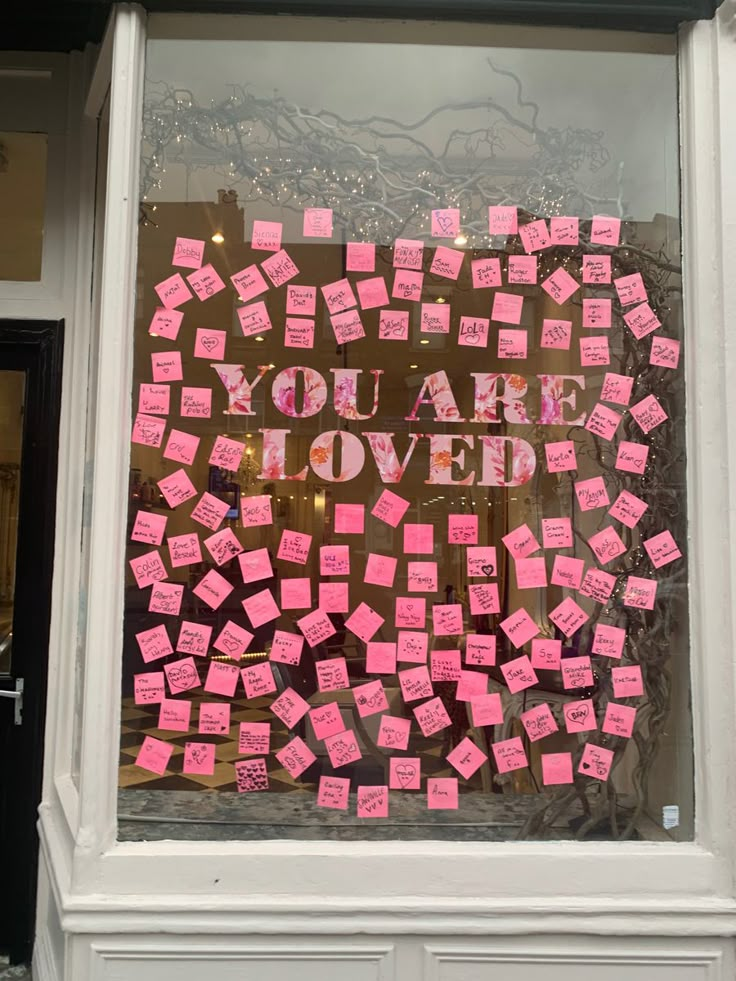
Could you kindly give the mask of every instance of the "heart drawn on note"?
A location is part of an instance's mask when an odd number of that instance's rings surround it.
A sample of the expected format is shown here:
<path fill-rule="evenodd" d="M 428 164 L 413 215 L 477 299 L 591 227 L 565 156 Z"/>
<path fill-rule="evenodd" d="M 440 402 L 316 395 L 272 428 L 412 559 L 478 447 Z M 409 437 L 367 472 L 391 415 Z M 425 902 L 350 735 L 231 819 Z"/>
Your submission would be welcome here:
<path fill-rule="evenodd" d="M 568 712 L 568 718 L 570 722 L 580 725 L 584 724 L 588 716 L 589 712 L 588 706 L 582 706 Z"/>
<path fill-rule="evenodd" d="M 201 339 L 201 344 L 208 352 L 213 350 L 218 344 L 218 340 L 216 337 L 204 335 Z"/>
<path fill-rule="evenodd" d="M 190 665 L 184 665 L 170 669 L 167 673 L 169 684 L 172 689 L 186 690 L 196 685 L 197 681 L 196 670 Z"/>
<path fill-rule="evenodd" d="M 441 215 L 437 215 L 437 222 L 440 227 L 444 232 L 448 233 L 452 227 L 453 221 L 452 216 Z"/>
<path fill-rule="evenodd" d="M 482 573 L 486 576 L 490 576 L 494 574 L 495 570 L 493 564 L 487 564 L 481 566 Z"/>
<path fill-rule="evenodd" d="M 416 774 L 416 767 L 412 764 L 407 764 L 406 763 L 397 765 L 395 772 L 400 784 L 403 789 L 413 782 Z"/>

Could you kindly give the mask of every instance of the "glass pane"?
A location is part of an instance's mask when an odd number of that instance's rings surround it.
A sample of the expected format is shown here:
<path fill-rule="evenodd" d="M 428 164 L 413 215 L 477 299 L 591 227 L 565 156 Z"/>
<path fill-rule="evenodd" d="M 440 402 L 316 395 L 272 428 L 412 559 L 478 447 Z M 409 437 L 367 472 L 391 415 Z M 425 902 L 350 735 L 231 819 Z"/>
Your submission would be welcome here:
<path fill-rule="evenodd" d="M 25 372 L 0 369 L 0 675 L 8 675 L 11 669 L 13 620 L 21 465 L 25 378 Z"/>
<path fill-rule="evenodd" d="M 40 133 L 0 132 L 0 219 L 6 232 L 0 239 L 0 280 L 13 281 L 37 281 L 41 280 L 45 200 L 46 196 L 47 134 Z"/>
<path fill-rule="evenodd" d="M 131 455 L 120 781 L 122 837 L 610 838 L 690 838 L 693 818 L 686 570 L 684 392 L 679 356 L 682 329 L 675 54 L 659 40 L 616 51 L 609 37 L 518 32 L 515 46 L 486 48 L 474 28 L 447 45 L 428 28 L 371 25 L 372 42 L 324 42 L 324 23 L 303 22 L 295 40 L 281 40 L 243 20 L 243 40 L 149 41 L 145 103 L 133 408 L 138 411 Z"/>

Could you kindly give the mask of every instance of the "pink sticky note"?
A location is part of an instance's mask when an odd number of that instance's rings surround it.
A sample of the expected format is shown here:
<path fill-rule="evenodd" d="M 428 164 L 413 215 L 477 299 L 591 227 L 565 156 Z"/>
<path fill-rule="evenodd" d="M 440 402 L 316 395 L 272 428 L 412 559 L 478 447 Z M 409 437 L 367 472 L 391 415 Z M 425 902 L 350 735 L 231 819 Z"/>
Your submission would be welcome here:
<path fill-rule="evenodd" d="M 433 209 L 431 212 L 431 237 L 450 237 L 454 238 L 459 235 L 460 227 L 460 214 L 459 209 L 449 208 L 443 209 Z"/>
<path fill-rule="evenodd" d="M 568 702 L 563 705 L 563 715 L 567 733 L 577 733 L 597 730 L 597 724 L 594 706 L 592 699 L 586 699 L 577 701 Z"/>
<path fill-rule="evenodd" d="M 625 323 L 635 337 L 639 340 L 656 330 L 661 326 L 661 321 L 659 320 L 648 302 L 644 302 L 624 313 L 623 318 Z"/>
<path fill-rule="evenodd" d="M 579 218 L 558 216 L 550 218 L 550 240 L 553 245 L 577 245 L 579 241 Z"/>
<path fill-rule="evenodd" d="M 361 603 L 345 621 L 345 626 L 353 633 L 366 643 L 371 640 L 374 635 L 384 622 L 384 619 L 375 611 L 365 603 Z"/>
<path fill-rule="evenodd" d="M 422 733 L 426 737 L 431 736 L 442 730 L 451 726 L 452 722 L 440 698 L 435 697 L 412 710 Z"/>
<path fill-rule="evenodd" d="M 336 314 L 330 317 L 330 320 L 336 340 L 338 344 L 345 344 L 365 337 L 365 330 L 360 316 L 357 310 L 351 310 L 345 312 Z"/>
<path fill-rule="evenodd" d="M 626 582 L 622 600 L 624 605 L 642 609 L 653 609 L 656 597 L 657 585 L 657 581 L 650 579 L 632 576 L 629 576 Z"/>
<path fill-rule="evenodd" d="M 209 703 L 202 702 L 199 708 L 199 715 L 198 732 L 204 734 L 212 734 L 225 735 L 229 733 L 231 708 L 230 704 L 217 702 Z"/>
<path fill-rule="evenodd" d="M 178 616 L 180 612 L 184 589 L 184 585 L 161 582 L 155 582 L 152 588 L 148 610 L 152 612 L 164 615 Z"/>
<path fill-rule="evenodd" d="M 134 696 L 135 704 L 156 704 L 161 702 L 165 697 L 165 690 L 164 673 L 161 671 L 138 674 L 134 676 Z"/>
<path fill-rule="evenodd" d="M 183 376 L 182 371 L 181 353 L 178 351 L 169 351 L 165 352 L 151 353 L 152 373 L 152 378 L 154 383 L 160 382 L 164 383 L 174 381 L 181 381 Z"/>
<path fill-rule="evenodd" d="M 426 599 L 418 597 L 397 597 L 395 603 L 395 626 L 402 628 L 423 628 L 426 621 Z"/>
<path fill-rule="evenodd" d="M 275 222 L 258 220 L 254 220 L 252 229 L 251 246 L 255 250 L 260 250 L 272 252 L 277 252 L 281 247 L 282 231 L 283 227 L 281 222 Z"/>
<path fill-rule="evenodd" d="M 431 524 L 418 524 L 406 523 L 403 528 L 403 549 L 405 553 L 412 554 L 432 554 L 434 549 L 433 535 L 435 527 Z"/>
<path fill-rule="evenodd" d="M 157 484 L 167 503 L 171 508 L 175 508 L 188 500 L 192 497 L 196 496 L 197 490 L 183 469 L 179 469 L 161 480 Z"/>
<path fill-rule="evenodd" d="M 544 319 L 540 343 L 541 348 L 547 348 L 565 350 L 569 350 L 570 346 L 572 330 L 572 322 L 564 320 Z"/>
<path fill-rule="evenodd" d="M 542 556 L 534 558 L 516 559 L 515 566 L 516 580 L 518 589 L 543 588 L 547 586 L 547 578 L 545 560 Z"/>
<path fill-rule="evenodd" d="M 562 659 L 560 668 L 563 682 L 563 687 L 567 690 L 583 689 L 592 687 L 593 683 L 593 676 L 590 658 L 587 656 L 577 656 Z"/>
<path fill-rule="evenodd" d="M 513 694 L 538 684 L 538 678 L 531 664 L 530 660 L 525 654 L 501 665 L 501 671 L 503 675 L 510 692 Z"/>
<path fill-rule="evenodd" d="M 266 305 L 262 300 L 258 302 L 246 305 L 236 310 L 241 330 L 244 337 L 258 336 L 272 329 L 272 325 Z M 224 339 L 221 350 L 211 352 L 211 357 L 221 361 L 224 357 Z M 195 356 L 207 357 L 207 354 L 198 354 L 195 346 Z M 220 332 L 201 332 L 209 334 Z M 196 334 L 199 339 L 200 331 Z"/>
<path fill-rule="evenodd" d="M 243 547 L 238 540 L 231 528 L 228 527 L 203 540 L 204 544 L 216 565 L 220 566 L 230 561 L 243 551 Z"/>
<path fill-rule="evenodd" d="M 453 280 L 457 280 L 462 264 L 464 256 L 464 252 L 460 250 L 456 250 L 440 246 L 436 248 L 433 261 L 430 267 L 430 273 L 435 275 Z"/>
<path fill-rule="evenodd" d="M 273 520 L 270 495 L 253 495 L 255 496 L 241 498 L 240 506 L 241 510 L 241 519 L 244 527 L 254 527 L 273 524 Z"/>
<path fill-rule="evenodd" d="M 241 722 L 239 726 L 238 747 L 238 753 L 242 755 L 251 755 L 268 754 L 270 750 L 270 739 L 271 733 L 270 722 Z"/>
<path fill-rule="evenodd" d="M 600 623 L 595 626 L 594 638 L 591 647 L 591 654 L 598 656 L 605 656 L 617 659 L 621 659 L 627 632 L 622 628 Z"/>
<path fill-rule="evenodd" d="M 404 269 L 397 269 L 394 276 L 391 296 L 397 299 L 415 302 L 420 302 L 424 280 L 424 273 Z"/>
<path fill-rule="evenodd" d="M 470 613 L 474 616 L 483 615 L 492 615 L 500 612 L 500 603 L 499 592 L 497 583 L 482 583 L 478 584 L 471 584 L 467 587 L 468 591 Z"/>
<path fill-rule="evenodd" d="M 389 760 L 389 788 L 399 790 L 419 790 L 421 782 L 421 759 L 417 757 L 400 757 L 392 756 Z M 406 719 L 391 720 L 392 724 L 400 722 L 406 724 L 406 741 L 408 744 L 408 733 L 410 725 L 410 720 Z M 396 748 L 403 749 L 407 747 L 397 745 Z M 378 742 L 378 746 L 387 744 Z M 382 727 L 384 721 L 387 717 L 382 718 Z M 382 737 L 379 731 L 379 739 Z"/>
<path fill-rule="evenodd" d="M 338 314 L 356 306 L 357 301 L 348 280 L 344 279 L 326 285 L 321 288 L 328 310 L 331 315 Z"/>
<path fill-rule="evenodd" d="M 407 583 L 409 592 L 436 592 L 438 587 L 437 582 L 437 562 L 410 562 L 407 563 Z"/>
<path fill-rule="evenodd" d="M 588 614 L 570 597 L 567 597 L 553 610 L 548 615 L 550 620 L 568 637 L 572 636 L 589 618 Z"/>
<path fill-rule="evenodd" d="M 648 433 L 668 419 L 668 415 L 654 396 L 650 395 L 631 407 L 630 412 L 644 433 Z"/>
<path fill-rule="evenodd" d="M 603 732 L 626 738 L 630 738 L 633 733 L 634 724 L 637 710 L 632 706 L 620 705 L 610 701 L 607 706 L 603 723 L 601 727 Z"/>
<path fill-rule="evenodd" d="M 610 353 L 608 339 L 606 336 L 598 336 L 586 337 L 580 338 L 580 361 L 582 366 L 587 367 L 592 367 L 610 364 Z"/>
<path fill-rule="evenodd" d="M 240 793 L 264 792 L 269 790 L 269 782 L 266 763 L 262 757 L 258 759 L 238 761 L 234 764 L 237 790 Z"/>
<path fill-rule="evenodd" d="M 225 289 L 225 284 L 219 275 L 211 264 L 207 264 L 195 272 L 187 276 L 187 282 L 200 301 L 204 301 L 215 295 Z"/>
<path fill-rule="evenodd" d="M 196 595 L 208 606 L 212 609 L 218 609 L 227 596 L 233 591 L 234 587 L 214 569 L 207 573 L 192 591 Z"/>
<path fill-rule="evenodd" d="M 336 533 L 364 534 L 364 528 L 365 506 L 362 504 L 335 504 L 334 529 Z"/>
<path fill-rule="evenodd" d="M 491 316 L 491 320 L 512 324 L 520 324 L 524 297 L 520 295 L 497 292 L 494 295 Z"/>
<path fill-rule="evenodd" d="M 556 555 L 551 576 L 551 584 L 573 589 L 578 589 L 581 583 L 584 569 L 584 560 L 571 557 Z"/>
<path fill-rule="evenodd" d="M 661 337 L 653 337 L 650 354 L 650 364 L 673 369 L 678 367 L 680 352 L 680 342 L 673 339 Z"/>
<path fill-rule="evenodd" d="M 466 639 L 465 654 L 466 664 L 470 665 L 491 666 L 495 665 L 496 661 L 496 636 L 485 634 L 467 634 Z"/>
<path fill-rule="evenodd" d="M 165 772 L 174 749 L 174 746 L 153 737 L 145 736 L 134 765 L 162 776 Z"/>
<path fill-rule="evenodd" d="M 382 681 L 376 679 L 353 688 L 353 693 L 358 713 L 362 718 L 386 711 L 389 707 Z"/>
<path fill-rule="evenodd" d="M 375 244 L 367 243 L 348 242 L 346 249 L 346 270 L 357 272 L 371 272 L 375 270 Z"/>
<path fill-rule="evenodd" d="M 605 374 L 600 397 L 602 401 L 627 406 L 629 403 L 633 386 L 634 377 L 609 372 Z"/>
<path fill-rule="evenodd" d="M 447 756 L 447 762 L 467 780 L 477 771 L 488 758 L 485 753 L 480 750 L 473 741 L 466 736 L 457 745 Z"/>
<path fill-rule="evenodd" d="M 582 302 L 583 306 L 582 313 L 582 327 L 587 328 L 594 328 L 607 329 L 611 327 L 612 307 L 610 299 L 584 298 Z"/>
<path fill-rule="evenodd" d="M 461 604 L 440 604 L 432 606 L 432 611 L 433 629 L 436 636 L 452 636 L 462 634 L 464 630 L 463 623 L 463 616 Z"/>
<path fill-rule="evenodd" d="M 619 244 L 621 223 L 620 219 L 606 216 L 594 216 L 591 223 L 590 243 L 595 244 L 614 246 Z"/>
<path fill-rule="evenodd" d="M 422 269 L 424 245 L 422 241 L 418 240 L 396 239 L 394 244 L 393 257 L 393 266 L 397 268 L 420 270 Z"/>
<path fill-rule="evenodd" d="M 379 340 L 408 340 L 409 328 L 409 314 L 405 311 L 381 310 L 379 316 L 379 321 L 378 332 Z"/>
<path fill-rule="evenodd" d="M 166 579 L 168 574 L 157 549 L 149 552 L 130 560 L 130 566 L 139 589 L 145 588 L 153 583 Z"/>
<path fill-rule="evenodd" d="M 268 549 L 264 547 L 248 552 L 241 552 L 238 557 L 241 574 L 244 583 L 250 583 L 272 578 L 274 574 Z"/>
<path fill-rule="evenodd" d="M 281 537 L 279 546 L 276 557 L 281 560 L 303 565 L 306 564 L 308 558 L 312 540 L 312 536 L 304 533 L 293 531 L 285 528 Z"/>
<path fill-rule="evenodd" d="M 587 511 L 607 506 L 610 502 L 606 488 L 602 477 L 595 477 L 587 480 L 574 482 L 575 491 L 578 501 L 579 506 L 582 511 Z"/>
<path fill-rule="evenodd" d="M 461 316 L 460 321 L 458 335 L 458 344 L 462 346 L 468 346 L 480 348 L 487 348 L 490 326 L 490 322 L 487 318 Z"/>
<path fill-rule="evenodd" d="M 239 658 L 242 654 L 246 652 L 255 635 L 243 627 L 233 621 L 228 620 L 219 633 L 213 645 L 218 650 L 232 658 Z"/>
<path fill-rule="evenodd" d="M 559 670 L 560 666 L 562 644 L 560 640 L 549 638 L 537 638 L 532 641 L 532 647 L 531 664 L 533 669 L 554 670 Z"/>
<path fill-rule="evenodd" d="M 173 266 L 195 269 L 199 269 L 202 264 L 205 244 L 204 240 L 199 240 L 181 237 L 176 237 L 171 263 Z"/>
<path fill-rule="evenodd" d="M 322 661 L 318 661 L 315 666 L 316 670 L 319 691 L 323 692 L 327 692 L 349 688 L 350 682 L 347 671 L 346 659 L 343 657 L 336 657 Z"/>
<path fill-rule="evenodd" d="M 427 781 L 427 809 L 458 809 L 458 782 L 457 778 L 434 778 L 430 777 Z"/>
<path fill-rule="evenodd" d="M 396 672 L 397 652 L 397 644 L 388 642 L 369 642 L 366 646 L 366 672 L 369 674 L 375 673 L 388 674 L 392 674 Z"/>
<path fill-rule="evenodd" d="M 582 260 L 582 280 L 584 284 L 607 284 L 611 282 L 611 255 L 583 255 Z"/>
<path fill-rule="evenodd" d="M 508 617 L 499 624 L 501 628 L 515 647 L 519 648 L 538 635 L 540 631 L 538 624 L 534 621 L 526 610 L 522 607 L 515 611 Z"/>
<path fill-rule="evenodd" d="M 310 704 L 291 688 L 287 688 L 278 698 L 273 701 L 270 707 L 271 712 L 277 716 L 284 724 L 288 729 L 292 729 L 299 721 L 310 709 Z"/>
<path fill-rule="evenodd" d="M 543 785 L 552 785 L 569 784 L 573 783 L 573 777 L 572 758 L 571 753 L 541 754 L 542 774 L 542 779 Z"/>
<path fill-rule="evenodd" d="M 577 469 L 577 464 L 575 448 L 575 443 L 571 440 L 566 440 L 545 444 L 545 452 L 548 472 L 553 473 L 568 471 Z"/>
<path fill-rule="evenodd" d="M 201 681 L 194 661 L 192 657 L 187 657 L 164 665 L 164 670 L 169 687 L 172 694 L 190 690 L 201 685 Z"/>
<path fill-rule="evenodd" d="M 391 588 L 394 582 L 398 560 L 390 556 L 380 555 L 376 553 L 369 553 L 367 559 L 363 580 L 366 583 Z"/>
<path fill-rule="evenodd" d="M 269 657 L 272 662 L 296 665 L 300 663 L 303 649 L 304 640 L 301 636 L 281 630 L 275 630 Z"/>
<path fill-rule="evenodd" d="M 478 538 L 478 516 L 474 514 L 448 514 L 448 543 L 462 545 L 476 545 Z"/>
<path fill-rule="evenodd" d="M 213 531 L 217 530 L 229 509 L 229 505 L 227 502 L 215 497 L 207 492 L 205 492 L 193 510 L 191 516 L 193 520 Z"/>
<path fill-rule="evenodd" d="M 612 751 L 602 747 L 596 746 L 590 743 L 586 743 L 580 762 L 578 769 L 579 773 L 604 781 L 608 778 L 613 761 L 614 755 Z"/>
<path fill-rule="evenodd" d="M 651 561 L 655 568 L 660 568 L 681 557 L 682 555 L 670 531 L 666 530 L 644 541 L 643 544 Z"/>
<path fill-rule="evenodd" d="M 431 652 L 430 665 L 430 677 L 432 682 L 444 682 L 459 681 L 462 675 L 461 656 L 460 650 L 434 650 Z"/>
<path fill-rule="evenodd" d="M 296 276 L 299 272 L 298 268 L 285 250 L 281 249 L 262 262 L 261 265 L 274 286 L 277 287 L 284 285 Z"/>
<path fill-rule="evenodd" d="M 466 568 L 468 577 L 495 576 L 497 573 L 497 561 L 496 548 L 492 546 L 469 546 L 466 551 Z"/>
<path fill-rule="evenodd" d="M 425 303 L 421 303 L 420 326 L 420 333 L 448 334 L 450 330 L 450 316 L 451 312 L 449 304 Z"/>
<path fill-rule="evenodd" d="M 389 787 L 385 785 L 377 786 L 357 786 L 357 818 L 387 818 L 389 814 Z"/>
<path fill-rule="evenodd" d="M 514 284 L 527 285 L 536 284 L 537 280 L 537 270 L 538 260 L 537 256 L 531 255 L 511 255 L 508 259 L 508 284 Z"/>
<path fill-rule="evenodd" d="M 320 546 L 319 552 L 320 558 L 320 575 L 325 576 L 350 575 L 350 550 L 348 545 L 327 545 L 325 546 Z"/>
<path fill-rule="evenodd" d="M 277 689 L 270 662 L 262 662 L 242 668 L 240 672 L 247 698 L 251 699 L 274 693 Z"/>
<path fill-rule="evenodd" d="M 473 725 L 478 727 L 499 725 L 503 723 L 503 713 L 501 697 L 498 693 L 478 695 L 470 699 L 470 711 Z"/>
<path fill-rule="evenodd" d="M 395 494 L 391 491 L 385 489 L 382 492 L 371 511 L 372 515 L 392 527 L 397 527 L 410 505 L 409 501 Z"/>
<path fill-rule="evenodd" d="M 207 655 L 213 627 L 206 625 L 183 620 L 181 624 L 176 646 L 178 652 L 201 656 Z"/>
<path fill-rule="evenodd" d="M 291 740 L 276 754 L 276 758 L 293 779 L 297 779 L 317 760 L 316 756 L 298 735 Z"/>
<path fill-rule="evenodd" d="M 303 634 L 310 647 L 314 647 L 328 639 L 336 633 L 335 627 L 327 614 L 322 609 L 318 609 L 297 620 L 297 626 Z"/>
<path fill-rule="evenodd" d="M 325 737 L 324 741 L 331 764 L 335 769 L 356 762 L 363 757 L 354 731 L 350 730 L 345 730 Z"/>
<path fill-rule="evenodd" d="M 151 336 L 158 337 L 162 337 L 169 340 L 176 340 L 183 318 L 183 312 L 163 307 L 156 308 L 156 309 L 149 325 L 148 332 Z"/>
<path fill-rule="evenodd" d="M 314 343 L 315 321 L 311 319 L 291 317 L 287 317 L 285 321 L 284 342 L 285 347 L 305 349 L 313 349 Z"/>
<path fill-rule="evenodd" d="M 558 731 L 558 726 L 553 714 L 548 704 L 544 703 L 530 709 L 520 715 L 520 720 L 531 742 L 534 742 Z"/>
<path fill-rule="evenodd" d="M 305 609 L 311 607 L 311 581 L 308 577 L 300 578 L 288 578 L 280 580 L 281 600 L 281 609 Z"/>
<path fill-rule="evenodd" d="M 241 301 L 246 302 L 267 291 L 269 287 L 257 265 L 253 264 L 241 270 L 230 277 L 232 283 Z"/>
<path fill-rule="evenodd" d="M 304 237 L 310 237 L 331 238 L 333 233 L 333 214 L 332 209 L 326 208 L 305 208 L 303 214 L 303 233 Z"/>
<path fill-rule="evenodd" d="M 422 698 L 431 697 L 434 693 L 429 673 L 426 666 L 422 665 L 415 668 L 408 669 L 398 672 L 398 678 L 404 702 L 408 703 Z"/>
<path fill-rule="evenodd" d="M 469 702 L 479 697 L 485 696 L 487 692 L 489 676 L 485 673 L 462 669 L 456 688 L 456 700 L 459 702 Z"/>
<path fill-rule="evenodd" d="M 173 309 L 190 300 L 192 296 L 181 275 L 177 273 L 154 286 L 154 289 L 158 296 L 163 306 L 167 309 Z"/>
<path fill-rule="evenodd" d="M 357 288 L 360 305 L 363 310 L 371 309 L 379 307 L 387 306 L 389 302 L 385 281 L 383 276 L 379 276 L 363 280 L 357 282 Z"/>
<path fill-rule="evenodd" d="M 171 537 L 167 539 L 167 543 L 172 567 L 176 568 L 201 562 L 202 558 L 199 538 L 196 532 L 184 535 Z"/>
<path fill-rule="evenodd" d="M 489 258 L 485 259 L 477 259 L 471 261 L 472 284 L 474 289 L 485 288 L 494 288 L 502 285 L 502 277 L 500 265 L 500 260 L 496 258 Z"/>
<path fill-rule="evenodd" d="M 512 737 L 512 738 L 493 743 L 492 748 L 498 771 L 502 773 L 514 771 L 528 766 L 528 761 L 524 751 L 522 742 L 520 737 Z"/>
<path fill-rule="evenodd" d="M 534 535 L 528 525 L 523 524 L 507 534 L 502 539 L 505 546 L 514 559 L 526 558 L 535 552 L 540 550 L 540 546 Z"/>
<path fill-rule="evenodd" d="M 559 518 L 543 518 L 541 522 L 542 528 L 542 542 L 544 550 L 559 548 L 568 548 L 573 546 L 574 540 L 571 519 L 561 517 Z"/>
<path fill-rule="evenodd" d="M 253 627 L 257 628 L 265 623 L 272 621 L 280 616 L 280 610 L 274 599 L 270 589 L 266 588 L 247 598 L 242 601 L 242 606 L 249 618 Z"/>
<path fill-rule="evenodd" d="M 235 666 L 214 660 L 210 662 L 204 688 L 206 692 L 217 694 L 230 698 L 234 696 L 239 678 L 239 669 Z"/>
<path fill-rule="evenodd" d="M 545 280 L 541 284 L 543 290 L 559 305 L 564 303 L 580 288 L 577 282 L 564 268 L 560 266 Z"/>
<path fill-rule="evenodd" d="M 142 383 L 139 387 L 139 399 L 138 410 L 139 414 L 148 415 L 168 415 L 170 406 L 170 386 L 165 384 L 155 384 Z"/>
<path fill-rule="evenodd" d="M 184 774 L 188 773 L 206 775 L 213 775 L 215 767 L 215 744 L 196 742 L 185 742 L 182 770 Z"/>
<path fill-rule="evenodd" d="M 613 518 L 621 522 L 630 528 L 634 528 L 649 506 L 643 501 L 627 491 L 623 490 L 608 512 Z"/>
<path fill-rule="evenodd" d="M 171 429 L 167 442 L 163 452 L 164 458 L 188 465 L 193 464 L 200 441 L 200 437 L 173 429 Z"/>
<path fill-rule="evenodd" d="M 622 306 L 629 306 L 635 304 L 643 303 L 647 301 L 647 294 L 644 282 L 640 273 L 633 274 L 615 279 L 614 282 L 619 301 Z"/>
<path fill-rule="evenodd" d="M 210 418 L 211 414 L 211 408 L 212 392 L 211 388 L 193 387 L 182 387 L 181 393 L 180 410 L 180 416 L 190 418 Z"/>
<path fill-rule="evenodd" d="M 589 597 L 600 603 L 605 603 L 609 598 L 616 583 L 615 577 L 602 570 L 591 567 L 587 571 L 580 587 L 580 594 L 584 596 Z"/>
<path fill-rule="evenodd" d="M 236 472 L 240 464 L 245 448 L 243 443 L 231 439 L 222 435 L 218 435 L 215 440 L 208 461 L 210 465 L 218 466 L 229 471 Z"/>
<path fill-rule="evenodd" d="M 316 309 L 316 287 L 291 284 L 286 288 L 286 314 L 301 317 L 311 317 L 315 315 Z"/>
<path fill-rule="evenodd" d="M 502 235 L 507 236 L 516 234 L 518 229 L 518 214 L 516 206 L 489 206 L 488 211 L 488 227 L 490 235 Z"/>
<path fill-rule="evenodd" d="M 593 551 L 600 564 L 604 565 L 610 562 L 627 551 L 626 546 L 617 532 L 611 525 L 602 529 L 588 539 L 588 544 Z"/>
<path fill-rule="evenodd" d="M 546 222 L 542 219 L 538 220 L 519 227 L 519 234 L 525 251 L 529 253 L 541 250 L 547 248 L 552 244 Z"/>
<path fill-rule="evenodd" d="M 348 778 L 331 777 L 322 775 L 320 778 L 317 797 L 317 805 L 325 808 L 346 810 L 348 806 L 350 782 Z"/>
<path fill-rule="evenodd" d="M 527 358 L 528 340 L 527 331 L 523 330 L 503 329 L 498 330 L 498 344 L 497 353 L 499 358 L 523 360 Z"/>

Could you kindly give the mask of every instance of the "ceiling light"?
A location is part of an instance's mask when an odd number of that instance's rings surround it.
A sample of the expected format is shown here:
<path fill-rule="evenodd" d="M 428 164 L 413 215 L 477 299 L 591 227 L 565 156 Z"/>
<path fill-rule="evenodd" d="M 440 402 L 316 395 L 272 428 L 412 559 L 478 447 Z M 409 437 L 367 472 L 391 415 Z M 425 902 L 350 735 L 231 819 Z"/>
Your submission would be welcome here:
<path fill-rule="evenodd" d="M 466 236 L 462 232 L 454 239 L 454 244 L 458 246 L 463 246 L 467 244 L 468 240 Z"/>
<path fill-rule="evenodd" d="M 428 345 L 430 343 L 428 339 L 425 338 L 420 340 L 420 344 L 424 345 Z"/>
<path fill-rule="evenodd" d="M 258 342 L 263 342 L 265 338 L 261 335 L 255 337 L 255 341 Z"/>
<path fill-rule="evenodd" d="M 418 365 L 416 364 L 410 364 L 409 367 L 410 369 L 414 369 L 418 368 Z"/>
<path fill-rule="evenodd" d="M 219 245 L 224 243 L 225 240 L 223 235 L 219 230 L 212 235 L 211 240 L 214 243 Z"/>
<path fill-rule="evenodd" d="M 436 303 L 447 303 L 446 298 L 442 296 L 438 296 L 435 300 Z"/>

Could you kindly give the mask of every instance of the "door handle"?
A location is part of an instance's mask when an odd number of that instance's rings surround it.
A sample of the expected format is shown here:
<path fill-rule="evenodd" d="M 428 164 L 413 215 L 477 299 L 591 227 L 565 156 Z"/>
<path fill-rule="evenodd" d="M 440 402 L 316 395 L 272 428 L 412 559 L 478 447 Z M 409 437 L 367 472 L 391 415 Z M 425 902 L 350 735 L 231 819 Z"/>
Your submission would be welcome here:
<path fill-rule="evenodd" d="M 14 700 L 14 724 L 18 726 L 22 725 L 23 694 L 24 690 L 24 679 L 16 679 L 15 684 L 15 690 L 0 690 L 0 698 L 8 698 Z"/>

